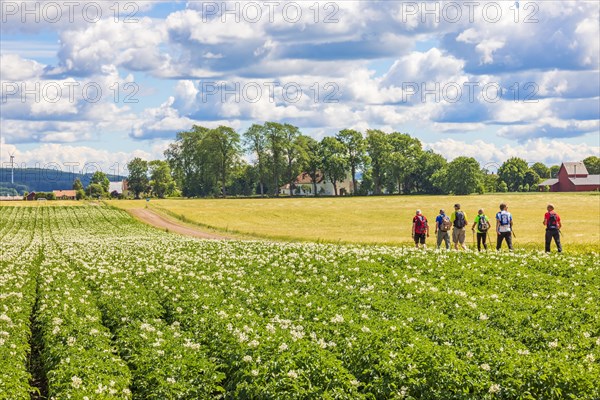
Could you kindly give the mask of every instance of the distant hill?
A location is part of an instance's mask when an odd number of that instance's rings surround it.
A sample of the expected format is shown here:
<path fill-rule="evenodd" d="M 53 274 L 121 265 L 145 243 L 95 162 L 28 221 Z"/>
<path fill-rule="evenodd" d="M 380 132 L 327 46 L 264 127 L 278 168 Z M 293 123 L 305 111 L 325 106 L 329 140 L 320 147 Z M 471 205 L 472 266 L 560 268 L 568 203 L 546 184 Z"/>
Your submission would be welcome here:
<path fill-rule="evenodd" d="M 11 184 L 11 168 L 0 168 L 0 195 L 20 195 L 25 192 L 38 191 L 48 192 L 54 190 L 65 190 L 72 189 L 73 182 L 76 178 L 80 179 L 84 186 L 88 185 L 91 179 L 92 173 L 84 174 L 54 170 L 52 169 L 30 168 L 23 169 L 19 168 L 15 168 L 14 173 L 14 184 Z M 121 181 L 127 177 L 117 175 L 111 175 L 107 175 L 110 181 Z"/>

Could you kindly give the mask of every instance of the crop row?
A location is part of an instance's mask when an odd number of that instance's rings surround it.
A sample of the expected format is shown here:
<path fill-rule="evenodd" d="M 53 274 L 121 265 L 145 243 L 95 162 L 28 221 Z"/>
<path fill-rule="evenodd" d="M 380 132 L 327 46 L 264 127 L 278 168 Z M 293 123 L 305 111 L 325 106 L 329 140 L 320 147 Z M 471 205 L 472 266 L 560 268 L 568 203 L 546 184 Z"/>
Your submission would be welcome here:
<path fill-rule="evenodd" d="M 45 258 L 30 257 L 33 278 L 40 269 L 36 321 L 40 324 L 49 389 L 59 399 L 66 393 L 77 398 L 73 383 L 81 389 L 93 381 L 103 394 L 137 398 L 386 399 L 599 398 L 600 394 L 600 260 L 596 253 L 554 258 L 538 253 L 495 254 L 422 252 L 404 248 L 289 243 L 197 241 L 160 232 L 135 222 L 128 214 L 105 207 L 47 207 L 37 211 L 9 213 L 0 217 L 0 235 L 20 237 L 14 244 L 44 250 Z M 34 234 L 18 226 L 38 224 Z M 99 366 L 88 371 L 83 363 L 86 359 Z"/>
<path fill-rule="evenodd" d="M 526 256 L 502 256 L 496 260 L 498 268 L 488 272 L 487 282 L 477 286 L 443 277 L 456 271 L 456 258 L 441 259 L 432 255 L 408 251 L 390 256 L 395 250 L 360 249 L 349 255 L 334 246 L 248 244 L 244 243 L 164 243 L 128 232 L 123 245 L 129 249 L 127 253 L 115 249 L 83 257 L 101 257 L 105 262 L 137 276 L 159 297 L 171 320 L 179 321 L 228 366 L 227 388 L 232 396 L 263 396 L 286 393 L 286 377 L 296 381 L 289 393 L 302 393 L 306 386 L 317 392 L 326 388 L 335 397 L 336 377 L 344 377 L 339 385 L 342 393 L 351 393 L 350 385 L 361 386 L 363 392 L 384 398 L 397 395 L 460 397 L 466 393 L 482 396 L 500 393 L 511 398 L 519 394 L 552 398 L 560 392 L 584 395 L 595 390 L 597 366 L 593 361 L 597 355 L 597 310 L 586 296 L 597 296 L 598 292 L 573 284 L 570 296 L 559 295 L 549 299 L 530 297 L 530 304 L 523 304 L 528 292 L 501 291 L 490 277 L 511 269 L 532 277 L 522 276 L 520 281 L 543 282 L 542 291 L 556 278 L 539 268 L 520 268 L 519 264 Z M 468 280 L 482 279 L 478 266 L 485 268 L 485 261 L 474 255 L 462 259 L 474 264 L 472 270 L 462 268 L 462 275 Z M 581 278 L 584 286 L 594 277 L 593 256 L 577 261 L 579 269 L 586 271 Z M 533 328 L 521 335 L 512 326 L 527 320 L 528 311 L 537 309 L 542 317 L 528 323 Z M 327 371 L 322 360 L 331 360 L 333 378 L 322 372 L 318 378 L 307 375 L 298 380 L 295 376 L 311 370 Z M 432 260 L 440 272 L 435 279 L 421 280 Z M 549 304 L 574 323 L 561 327 L 560 317 L 553 317 Z M 279 338 L 275 322 L 284 320 L 288 333 Z M 312 354 L 311 365 L 296 360 L 304 354 Z M 390 279 L 398 270 L 404 274 L 401 279 Z M 256 365 L 242 360 L 261 360 L 261 369 Z M 524 310 L 511 313 L 511 307 L 518 305 Z M 432 390 L 431 382 L 436 382 L 439 392 Z M 336 320 L 348 322 L 334 328 Z M 406 358 L 404 363 L 398 361 L 398 353 Z M 573 320 L 574 316 L 582 311 L 583 317 Z M 381 365 L 377 361 L 387 358 L 388 362 Z M 139 259 L 144 259 L 144 267 L 140 268 Z M 268 362 L 275 361 L 276 371 Z M 302 328 L 289 330 L 289 325 Z"/>
<path fill-rule="evenodd" d="M 31 229 L 31 219 L 22 217 L 24 213 L 17 209 L 9 209 L 8 212 L 3 212 L 0 222 L 0 355 L 0 399 L 14 400 L 29 399 L 33 390 L 29 383 L 32 378 L 29 369 L 31 348 L 30 347 L 30 319 L 36 298 L 36 281 L 40 258 L 40 238 Z M 36 210 L 26 210 L 28 214 Z"/>

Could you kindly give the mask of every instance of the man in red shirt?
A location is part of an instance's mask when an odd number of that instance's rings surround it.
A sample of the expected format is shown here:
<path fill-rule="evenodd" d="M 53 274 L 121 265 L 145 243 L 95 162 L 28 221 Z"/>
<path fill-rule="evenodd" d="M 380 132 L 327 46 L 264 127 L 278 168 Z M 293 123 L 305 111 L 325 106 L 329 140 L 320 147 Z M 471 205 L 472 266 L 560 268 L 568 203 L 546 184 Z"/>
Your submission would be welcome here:
<path fill-rule="evenodd" d="M 427 219 L 421 212 L 421 210 L 417 210 L 414 219 L 413 217 L 412 232 L 412 236 L 415 242 L 415 246 L 418 248 L 420 243 L 424 249 L 426 248 L 425 241 L 426 236 L 429 237 L 429 233 Z"/>
<path fill-rule="evenodd" d="M 552 204 L 548 204 L 547 209 L 547 213 L 545 214 L 543 223 L 546 227 L 545 242 L 545 251 L 549 254 L 552 239 L 554 239 L 559 253 L 562 252 L 562 248 L 560 240 L 560 230 L 562 226 L 561 220 L 558 214 L 554 211 L 554 207 Z"/>

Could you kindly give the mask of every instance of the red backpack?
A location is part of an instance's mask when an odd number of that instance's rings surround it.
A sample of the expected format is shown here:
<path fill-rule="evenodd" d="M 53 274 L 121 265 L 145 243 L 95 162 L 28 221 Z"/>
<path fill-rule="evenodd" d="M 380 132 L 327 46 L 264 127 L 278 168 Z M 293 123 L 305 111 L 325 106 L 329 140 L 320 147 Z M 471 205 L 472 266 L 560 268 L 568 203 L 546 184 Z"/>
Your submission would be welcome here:
<path fill-rule="evenodd" d="M 415 233 L 418 234 L 422 234 L 426 232 L 428 225 L 426 217 L 422 215 L 419 215 L 415 217 Z"/>

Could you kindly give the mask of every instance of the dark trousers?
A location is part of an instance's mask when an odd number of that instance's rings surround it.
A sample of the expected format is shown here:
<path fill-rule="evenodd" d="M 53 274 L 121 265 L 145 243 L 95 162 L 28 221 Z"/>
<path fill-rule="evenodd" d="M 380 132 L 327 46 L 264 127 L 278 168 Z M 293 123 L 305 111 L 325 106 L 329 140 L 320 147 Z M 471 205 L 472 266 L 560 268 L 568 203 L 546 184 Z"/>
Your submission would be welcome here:
<path fill-rule="evenodd" d="M 486 244 L 487 238 L 487 232 L 482 232 L 484 233 L 477 232 L 477 245 L 478 251 L 481 251 L 481 244 L 483 244 L 484 249 L 487 250 L 487 242 Z"/>
<path fill-rule="evenodd" d="M 500 250 L 503 240 L 506 240 L 509 250 L 513 251 L 512 240 L 512 232 L 500 232 L 500 233 L 497 238 L 497 242 L 496 249 Z"/>
<path fill-rule="evenodd" d="M 552 239 L 554 239 L 556 245 L 558 250 L 558 252 L 562 252 L 562 248 L 560 238 L 560 231 L 557 229 L 548 229 L 546 230 L 545 239 L 545 250 L 546 252 L 550 252 L 550 248 Z"/>

